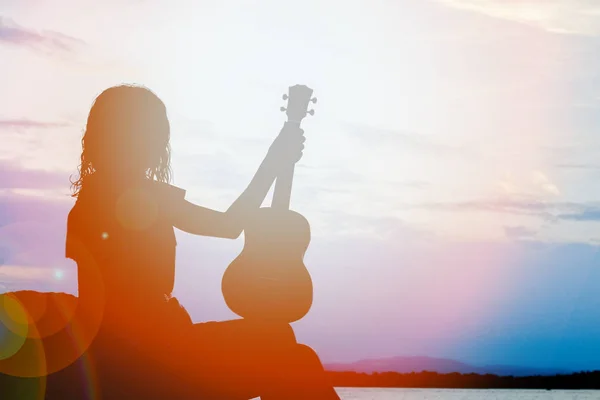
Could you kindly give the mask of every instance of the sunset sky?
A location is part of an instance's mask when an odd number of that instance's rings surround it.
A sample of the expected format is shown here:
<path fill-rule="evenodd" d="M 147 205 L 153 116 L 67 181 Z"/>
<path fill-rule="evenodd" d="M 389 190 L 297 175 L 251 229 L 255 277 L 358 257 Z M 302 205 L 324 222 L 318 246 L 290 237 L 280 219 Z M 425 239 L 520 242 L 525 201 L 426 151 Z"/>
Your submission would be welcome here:
<path fill-rule="evenodd" d="M 75 264 L 63 257 L 66 216 L 74 201 L 69 196 L 69 175 L 77 172 L 83 127 L 93 99 L 103 90 L 119 83 L 138 83 L 153 89 L 165 102 L 172 126 L 174 184 L 187 190 L 187 200 L 224 211 L 245 188 L 284 121 L 282 94 L 295 83 L 310 85 L 318 99 L 314 115 L 303 122 L 307 139 L 305 154 L 296 169 L 291 207 L 309 219 L 313 236 L 305 261 L 315 283 L 314 307 L 305 318 L 294 324 L 299 340 L 314 347 L 325 362 L 402 355 L 448 357 L 476 364 L 503 364 L 580 369 L 600 369 L 600 137 L 600 4 L 593 0 L 327 0 L 283 1 L 111 0 L 0 0 L 0 292 L 28 289 L 77 293 Z M 224 302 L 219 288 L 225 267 L 240 253 L 244 240 L 210 239 L 178 233 L 176 293 L 195 321 L 235 318 Z"/>

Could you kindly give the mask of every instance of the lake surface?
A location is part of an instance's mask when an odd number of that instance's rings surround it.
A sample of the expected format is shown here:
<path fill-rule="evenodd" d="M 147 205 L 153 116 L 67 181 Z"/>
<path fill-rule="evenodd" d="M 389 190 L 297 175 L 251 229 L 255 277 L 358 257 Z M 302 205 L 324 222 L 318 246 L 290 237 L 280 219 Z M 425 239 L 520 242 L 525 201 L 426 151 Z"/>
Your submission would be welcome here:
<path fill-rule="evenodd" d="M 487 390 L 473 389 L 408 389 L 400 388 L 396 389 L 380 388 L 336 388 L 336 389 L 342 400 L 489 400 L 600 400 L 600 390 L 594 390 L 578 391 L 574 390 L 506 390 L 491 389 Z"/>

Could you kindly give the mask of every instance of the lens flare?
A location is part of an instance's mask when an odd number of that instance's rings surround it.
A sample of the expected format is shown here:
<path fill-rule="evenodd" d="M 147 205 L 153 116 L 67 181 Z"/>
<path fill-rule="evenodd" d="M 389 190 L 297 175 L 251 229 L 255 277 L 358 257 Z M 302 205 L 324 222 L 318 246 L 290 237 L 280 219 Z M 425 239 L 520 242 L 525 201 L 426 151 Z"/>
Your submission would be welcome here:
<path fill-rule="evenodd" d="M 29 325 L 27 312 L 17 299 L 12 296 L 4 295 L 0 305 L 0 360 L 8 359 L 15 355 L 23 346 L 27 338 Z"/>
<path fill-rule="evenodd" d="M 89 294 L 94 301 L 82 301 L 74 296 L 63 293 L 43 293 L 28 291 L 0 294 L 0 353 L 0 373 L 14 377 L 27 378 L 40 378 L 63 370 L 71 366 L 87 352 L 98 332 L 103 317 L 104 289 L 102 276 L 93 256 L 82 243 L 74 243 L 79 246 L 81 258 L 88 260 L 86 272 L 91 281 L 97 282 Z M 84 366 L 86 383 L 92 395 L 96 390 L 92 365 L 87 358 Z"/>
<path fill-rule="evenodd" d="M 4 295 L 2 305 L 4 311 L 11 322 L 6 323 L 11 323 L 18 325 L 29 325 L 29 319 L 28 312 L 18 299 L 13 295 Z"/>
<path fill-rule="evenodd" d="M 60 269 L 55 269 L 54 274 L 54 278 L 58 280 L 62 280 L 64 276 L 64 271 Z"/>

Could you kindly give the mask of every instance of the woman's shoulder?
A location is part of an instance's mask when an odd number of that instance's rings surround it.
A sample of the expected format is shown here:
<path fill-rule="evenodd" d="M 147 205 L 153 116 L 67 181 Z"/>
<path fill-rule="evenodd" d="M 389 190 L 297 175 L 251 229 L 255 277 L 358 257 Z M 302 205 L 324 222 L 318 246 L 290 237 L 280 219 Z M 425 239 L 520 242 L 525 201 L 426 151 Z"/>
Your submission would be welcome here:
<path fill-rule="evenodd" d="M 186 191 L 181 188 L 166 182 L 159 181 L 149 178 L 116 180 L 94 175 L 89 176 L 87 181 L 82 188 L 79 195 L 78 200 L 87 201 L 94 199 L 99 199 L 104 202 L 110 198 L 117 198 L 132 192 L 144 192 L 149 195 L 156 196 L 165 196 L 168 198 L 184 198 Z"/>
<path fill-rule="evenodd" d="M 145 214 L 144 210 L 162 209 L 166 210 L 180 207 L 180 202 L 185 199 L 186 190 L 168 183 L 144 178 L 139 180 L 129 182 L 125 185 L 120 185 L 115 182 L 111 184 L 102 183 L 97 180 L 90 180 L 88 186 L 82 189 L 68 217 L 68 221 L 81 220 L 82 215 L 87 219 L 105 219 L 111 216 Z"/>
<path fill-rule="evenodd" d="M 186 190 L 168 183 L 150 179 L 144 179 L 131 187 L 120 196 L 116 204 L 117 211 L 124 209 L 128 210 L 127 213 L 140 213 L 143 209 L 156 210 L 163 216 L 170 216 L 173 210 L 180 208 L 185 198 Z"/>
<path fill-rule="evenodd" d="M 148 187 L 158 195 L 163 196 L 167 198 L 178 199 L 176 198 L 182 199 L 185 197 L 186 191 L 185 189 L 179 187 L 166 182 L 158 181 L 156 180 L 146 179 L 145 185 Z"/>

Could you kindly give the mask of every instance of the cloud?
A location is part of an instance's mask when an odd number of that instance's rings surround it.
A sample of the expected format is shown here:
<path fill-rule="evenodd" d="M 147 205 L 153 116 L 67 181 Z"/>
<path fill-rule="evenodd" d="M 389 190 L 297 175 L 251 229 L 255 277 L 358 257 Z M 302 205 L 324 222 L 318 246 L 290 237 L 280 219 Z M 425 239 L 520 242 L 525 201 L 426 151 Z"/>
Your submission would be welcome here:
<path fill-rule="evenodd" d="M 505 226 L 504 229 L 505 235 L 510 239 L 514 239 L 516 240 L 525 238 L 529 238 L 533 237 L 537 233 L 536 231 L 523 226 Z"/>
<path fill-rule="evenodd" d="M 520 174 L 516 176 L 512 176 L 512 174 L 505 174 L 504 178 L 497 183 L 502 192 L 509 196 L 517 197 L 518 196 L 524 197 L 528 196 L 529 198 L 536 199 L 559 196 L 561 193 L 557 185 L 552 182 L 544 173 L 538 170 L 533 170 L 528 175 Z M 524 175 L 526 179 L 522 179 Z"/>
<path fill-rule="evenodd" d="M 563 163 L 559 164 L 556 164 L 555 166 L 556 168 L 565 169 L 578 170 L 599 171 L 600 169 L 600 165 L 591 163 Z"/>
<path fill-rule="evenodd" d="M 514 21 L 538 27 L 551 32 L 568 34 L 591 35 L 600 35 L 600 4 L 595 0 L 523 0 L 517 1 L 495 0 L 439 0 L 437 1 L 448 6 L 474 11 L 490 16 Z"/>
<path fill-rule="evenodd" d="M 49 128 L 53 128 L 69 126 L 71 124 L 64 122 L 48 122 L 38 121 L 26 119 L 0 119 L 0 129 L 21 129 L 36 128 L 40 129 Z"/>
<path fill-rule="evenodd" d="M 486 363 L 494 360 L 494 337 L 485 330 L 499 327 L 497 332 L 510 340 L 510 349 L 521 349 L 522 338 L 533 337 L 543 343 L 548 334 L 557 335 L 577 331 L 590 335 L 597 331 L 597 287 L 596 248 L 588 245 L 548 244 L 531 241 L 513 241 L 506 243 L 451 243 L 412 228 L 397 218 L 376 218 L 346 214 L 338 225 L 346 235 L 312 239 L 305 261 L 314 282 L 316 299 L 314 307 L 299 330 L 299 339 L 315 346 L 327 358 L 347 357 L 356 358 L 407 351 L 413 347 L 433 345 L 443 336 L 461 346 L 464 354 L 476 350 Z M 0 197 L 0 218 L 6 209 L 12 223 L 0 227 L 0 254 L 4 259 L 4 266 L 0 266 L 0 291 L 25 289 L 76 292 L 75 270 L 73 264 L 65 264 L 64 253 L 65 219 L 71 204 L 44 198 L 11 194 Z M 243 242 L 198 237 L 178 232 L 177 294 L 196 321 L 229 319 L 234 317 L 223 301 L 220 285 L 223 271 L 241 249 Z M 532 351 L 527 355 L 543 357 L 552 346 L 548 344 Z M 363 324 L 357 328 L 354 314 L 343 310 L 359 310 L 364 317 Z M 322 336 L 320 327 L 324 320 L 331 335 Z M 522 229 L 513 229 L 513 233 L 528 234 Z M 204 267 L 198 268 L 197 260 L 202 258 Z M 64 269 L 63 280 L 55 272 Z M 380 233 L 382 237 L 376 239 L 371 233 Z M 338 337 L 348 338 L 341 345 Z M 544 208 L 538 205 L 530 209 Z"/>
<path fill-rule="evenodd" d="M 66 194 L 70 185 L 69 174 L 64 172 L 39 170 L 22 168 L 20 165 L 9 160 L 0 160 L 0 190 L 5 189 L 64 189 Z"/>
<path fill-rule="evenodd" d="M 583 244 L 542 243 L 534 240 L 498 242 L 451 242 L 431 240 L 427 246 L 405 245 L 402 240 L 386 242 L 378 246 L 369 239 L 355 242 L 341 241 L 338 246 L 320 241 L 311 244 L 306 263 L 315 279 L 319 300 L 307 318 L 328 322 L 329 337 L 318 337 L 319 333 L 311 331 L 305 342 L 314 341 L 318 351 L 322 350 L 324 358 L 343 357 L 362 358 L 414 351 L 430 339 L 434 342 L 442 339 L 453 343 L 447 349 L 461 347 L 459 353 L 476 355 L 481 363 L 488 363 L 500 350 L 521 351 L 523 339 L 539 340 L 543 345 L 523 354 L 514 354 L 515 359 L 523 363 L 528 356 L 544 358 L 550 349 L 556 348 L 556 342 L 548 341 L 549 336 L 567 337 L 575 329 L 587 335 L 598 333 L 597 283 L 597 247 Z M 364 323 L 357 327 L 351 314 L 340 313 L 340 304 L 346 310 L 360 310 Z M 298 334 L 301 338 L 308 329 L 301 325 Z M 587 360 L 584 350 L 572 351 Z M 335 342 L 341 337 L 348 337 L 343 343 Z M 345 336 L 343 332 L 353 332 Z"/>
<path fill-rule="evenodd" d="M 37 31 L 23 27 L 19 25 L 9 18 L 0 16 L 0 44 L 5 44 L 9 45 L 26 47 L 34 50 L 52 54 L 57 52 L 62 53 L 71 53 L 76 51 L 79 46 L 86 44 L 81 40 L 58 32 L 46 30 Z"/>
<path fill-rule="evenodd" d="M 374 184 L 379 185 L 385 185 L 396 189 L 401 188 L 420 190 L 427 188 L 431 186 L 431 182 L 420 180 L 398 180 L 382 178 L 375 176 L 370 176 L 364 173 L 352 171 L 347 168 L 335 167 L 314 167 L 309 165 L 299 164 L 296 167 L 296 177 L 302 180 L 313 182 L 309 189 L 304 188 L 305 191 L 310 191 L 311 196 L 318 196 L 318 192 L 341 193 L 355 193 L 364 189 L 368 190 L 369 186 Z"/>
<path fill-rule="evenodd" d="M 438 141 L 432 136 L 405 131 L 378 128 L 355 123 L 343 126 L 351 136 L 370 146 L 374 145 L 384 147 L 389 147 L 400 150 L 400 149 L 425 151 L 436 155 L 453 155 L 457 154 L 464 155 L 469 152 L 466 148 L 458 146 L 449 145 Z"/>
<path fill-rule="evenodd" d="M 405 244 L 418 242 L 424 240 L 431 240 L 435 235 L 433 232 L 421 229 L 393 216 L 385 216 L 363 215 L 347 212 L 340 210 L 315 214 L 316 218 L 312 219 L 314 225 L 319 224 L 320 232 L 329 238 L 323 240 L 340 240 L 342 237 L 347 239 L 368 238 L 375 241 L 380 240 L 389 241 L 397 247 L 399 243 Z"/>
<path fill-rule="evenodd" d="M 64 222 L 72 203 L 71 199 L 66 194 L 63 199 L 59 199 L 43 196 L 33 196 L 20 194 L 16 194 L 11 192 L 5 193 L 0 192 L 0 228 L 15 223 L 30 221 L 42 224 L 44 223 L 60 221 Z"/>
<path fill-rule="evenodd" d="M 67 215 L 74 201 L 69 195 L 69 174 L 64 172 L 29 169 L 12 160 L 0 160 L 0 292 L 14 290 L 29 289 L 41 291 L 58 291 L 73 292 L 76 287 L 76 276 L 73 263 L 64 257 L 64 251 Z M 54 192 L 61 192 L 62 196 L 49 196 Z M 23 193 L 35 193 L 29 195 Z"/>
<path fill-rule="evenodd" d="M 0 193 L 0 281 L 2 285 L 0 291 L 17 290 L 26 288 L 44 291 L 51 290 L 72 292 L 76 286 L 73 282 L 73 264 L 64 257 L 64 250 L 66 226 L 66 219 L 72 203 L 70 201 L 58 200 L 42 196 L 29 196 L 11 193 Z"/>
<path fill-rule="evenodd" d="M 23 290 L 33 290 L 45 292 L 51 291 L 54 292 L 61 292 L 74 293 L 76 285 L 76 272 L 74 266 L 56 268 L 28 266 L 4 265 L 0 264 L 0 293 Z"/>
<path fill-rule="evenodd" d="M 8 265 L 0 265 L 0 279 L 3 283 L 7 280 L 32 280 L 47 279 L 53 276 L 55 271 L 49 268 L 32 267 L 28 267 Z"/>
<path fill-rule="evenodd" d="M 400 182 L 399 184 L 405 187 L 410 188 L 419 189 L 423 189 L 430 186 L 432 184 L 429 182 L 417 180 L 413 180 L 415 181 L 410 181 Z M 395 181 L 394 184 L 396 184 Z"/>
<path fill-rule="evenodd" d="M 503 213 L 507 213 L 532 215 L 538 215 L 550 211 L 554 205 L 548 203 L 536 200 L 493 199 L 481 199 L 475 200 L 449 202 L 438 202 L 424 203 L 408 207 L 410 208 L 419 208 L 434 211 L 447 211 L 451 212 L 466 211 L 481 211 Z"/>
<path fill-rule="evenodd" d="M 560 191 L 556 185 L 550 181 L 546 175 L 539 171 L 533 171 L 532 176 L 532 180 L 533 184 L 540 188 L 544 192 L 548 194 L 555 195 L 559 195 Z"/>
<path fill-rule="evenodd" d="M 581 221 L 600 221 L 600 207 L 590 207 L 575 213 L 563 214 L 557 217 L 564 220 Z"/>
<path fill-rule="evenodd" d="M 425 203 L 407 206 L 407 208 L 425 209 L 432 211 L 455 212 L 481 212 L 500 213 L 535 216 L 540 217 L 550 220 L 600 220 L 600 204 L 596 203 L 556 202 L 543 201 L 534 199 L 518 198 L 501 198 L 497 199 L 484 199 L 450 202 L 439 202 Z"/>
<path fill-rule="evenodd" d="M 25 165 L 45 170 L 65 170 L 69 171 L 79 163 L 79 157 L 81 149 L 81 131 L 70 117 L 57 119 L 15 118 L 4 118 L 0 117 L 0 138 L 3 144 L 0 148 L 0 160 L 17 160 Z M 68 185 L 68 175 L 65 185 Z"/>

